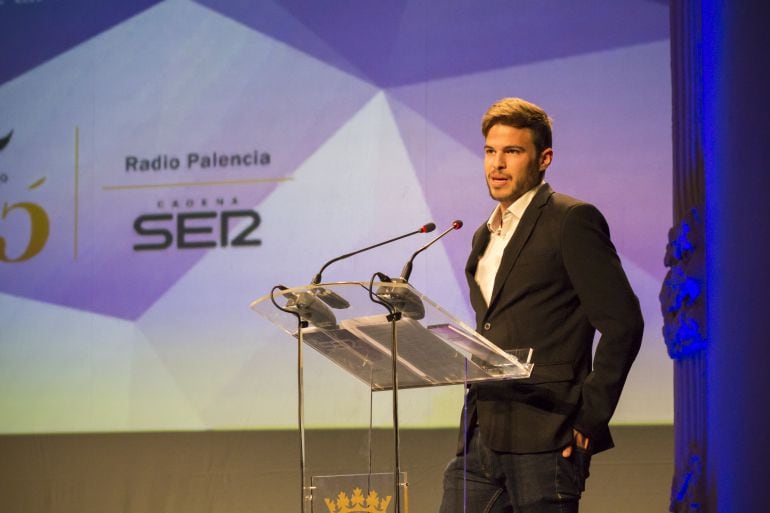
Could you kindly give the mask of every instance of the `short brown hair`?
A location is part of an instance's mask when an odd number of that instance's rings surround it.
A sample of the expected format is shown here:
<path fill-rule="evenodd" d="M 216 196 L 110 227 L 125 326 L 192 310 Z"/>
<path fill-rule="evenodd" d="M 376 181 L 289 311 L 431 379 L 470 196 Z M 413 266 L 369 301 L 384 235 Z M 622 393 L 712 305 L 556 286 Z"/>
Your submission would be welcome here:
<path fill-rule="evenodd" d="M 552 140 L 551 119 L 542 108 L 521 98 L 509 97 L 500 100 L 490 106 L 482 118 L 481 129 L 485 138 L 492 127 L 497 124 L 501 124 L 518 128 L 527 128 L 532 131 L 534 143 L 539 155 L 544 149 L 552 147 Z"/>

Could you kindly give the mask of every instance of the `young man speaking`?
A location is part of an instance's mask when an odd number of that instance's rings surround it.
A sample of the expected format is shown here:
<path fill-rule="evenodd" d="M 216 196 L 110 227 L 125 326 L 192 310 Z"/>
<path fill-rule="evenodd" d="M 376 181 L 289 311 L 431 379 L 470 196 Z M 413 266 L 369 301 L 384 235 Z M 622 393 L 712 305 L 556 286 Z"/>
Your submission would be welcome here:
<path fill-rule="evenodd" d="M 468 433 L 461 435 L 457 455 L 445 471 L 441 513 L 522 513 L 577 512 L 592 454 L 613 446 L 608 426 L 631 365 L 642 341 L 643 323 L 639 303 L 630 286 L 609 235 L 609 228 L 603 216 L 594 206 L 556 192 L 543 179 L 553 157 L 550 117 L 538 106 L 517 98 L 504 98 L 490 107 L 481 121 L 484 138 L 484 171 L 490 196 L 500 203 L 476 232 L 465 270 L 479 333 L 505 350 L 532 346 L 534 369 L 530 379 L 473 384 L 468 391 Z M 592 360 L 592 347 L 595 331 L 601 334 Z"/>

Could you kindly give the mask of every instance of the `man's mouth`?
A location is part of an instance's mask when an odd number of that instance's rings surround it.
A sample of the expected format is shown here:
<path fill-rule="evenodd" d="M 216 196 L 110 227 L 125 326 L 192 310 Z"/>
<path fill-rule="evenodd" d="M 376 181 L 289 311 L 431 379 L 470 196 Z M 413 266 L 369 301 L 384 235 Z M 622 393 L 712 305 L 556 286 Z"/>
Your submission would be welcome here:
<path fill-rule="evenodd" d="M 489 181 L 490 185 L 498 187 L 503 186 L 508 183 L 509 179 L 507 177 L 495 175 L 496 176 L 491 176 L 489 177 Z"/>

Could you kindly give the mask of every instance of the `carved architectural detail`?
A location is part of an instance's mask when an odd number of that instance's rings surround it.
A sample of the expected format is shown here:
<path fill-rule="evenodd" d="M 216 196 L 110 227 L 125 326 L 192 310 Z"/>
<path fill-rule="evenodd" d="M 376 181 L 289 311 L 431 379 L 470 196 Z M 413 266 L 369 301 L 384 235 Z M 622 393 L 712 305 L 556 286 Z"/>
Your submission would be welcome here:
<path fill-rule="evenodd" d="M 663 334 L 670 358 L 678 359 L 695 353 L 704 349 L 706 344 L 705 328 L 705 249 L 702 214 L 694 207 L 670 232 L 664 263 L 669 269 L 663 284 L 660 295 L 661 308 L 664 319 Z"/>
<path fill-rule="evenodd" d="M 694 449 L 692 455 L 687 459 L 687 464 L 681 473 L 677 476 L 678 482 L 675 481 L 672 490 L 672 495 L 670 511 L 680 513 L 691 513 L 703 511 L 701 500 L 704 496 L 703 491 L 703 470 L 702 457 L 698 455 L 704 451 Z"/>

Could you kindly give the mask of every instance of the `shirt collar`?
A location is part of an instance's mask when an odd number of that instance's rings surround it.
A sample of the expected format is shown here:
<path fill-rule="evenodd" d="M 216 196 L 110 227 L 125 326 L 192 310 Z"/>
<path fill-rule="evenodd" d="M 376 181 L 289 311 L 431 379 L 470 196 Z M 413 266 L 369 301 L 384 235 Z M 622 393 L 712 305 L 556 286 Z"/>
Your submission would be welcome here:
<path fill-rule="evenodd" d="M 537 185 L 525 193 L 514 202 L 504 211 L 502 211 L 502 206 L 498 204 L 490 216 L 487 222 L 487 226 L 490 232 L 497 231 L 502 224 L 503 220 L 507 213 L 513 215 L 515 219 L 521 219 L 526 209 L 529 205 L 540 187 L 546 183 L 542 181 Z"/>

